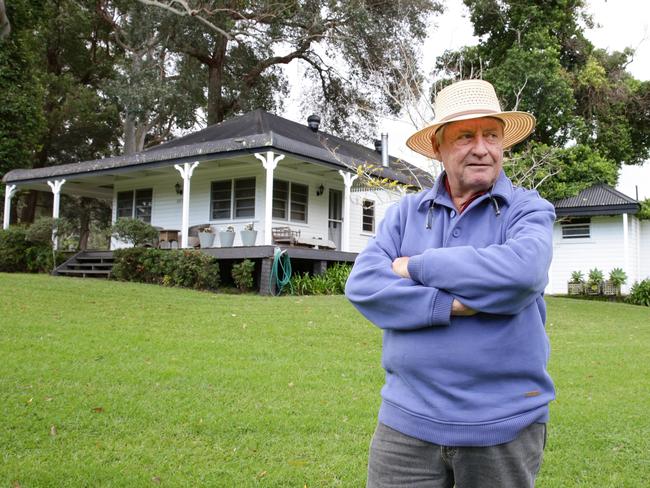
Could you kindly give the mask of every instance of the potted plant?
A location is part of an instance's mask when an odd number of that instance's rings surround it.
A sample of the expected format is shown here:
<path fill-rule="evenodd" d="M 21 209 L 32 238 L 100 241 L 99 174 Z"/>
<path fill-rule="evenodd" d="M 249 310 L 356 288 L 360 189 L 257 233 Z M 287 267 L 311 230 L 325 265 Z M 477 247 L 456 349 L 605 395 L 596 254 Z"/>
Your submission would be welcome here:
<path fill-rule="evenodd" d="M 610 271 L 609 280 L 604 283 L 603 290 L 604 294 L 609 295 L 621 295 L 621 286 L 626 283 L 627 279 L 627 275 L 622 268 L 615 268 Z"/>
<path fill-rule="evenodd" d="M 568 295 L 578 295 L 584 293 L 584 287 L 585 283 L 583 273 L 580 271 L 573 271 L 571 274 L 571 278 L 568 284 Z"/>
<path fill-rule="evenodd" d="M 254 223 L 252 222 L 245 226 L 243 230 L 240 231 L 241 238 L 243 246 L 254 246 L 256 241 L 257 232 L 254 228 Z"/>
<path fill-rule="evenodd" d="M 198 235 L 201 248 L 208 248 L 213 246 L 215 236 L 212 227 L 208 225 L 198 229 Z"/>
<path fill-rule="evenodd" d="M 597 295 L 601 293 L 602 289 L 602 285 L 604 280 L 604 276 L 602 271 L 597 268 L 589 270 L 588 280 L 586 289 L 588 294 L 593 295 Z"/>
<path fill-rule="evenodd" d="M 232 247 L 234 242 L 235 234 L 235 230 L 233 226 L 229 226 L 219 232 L 219 236 L 221 247 Z"/>

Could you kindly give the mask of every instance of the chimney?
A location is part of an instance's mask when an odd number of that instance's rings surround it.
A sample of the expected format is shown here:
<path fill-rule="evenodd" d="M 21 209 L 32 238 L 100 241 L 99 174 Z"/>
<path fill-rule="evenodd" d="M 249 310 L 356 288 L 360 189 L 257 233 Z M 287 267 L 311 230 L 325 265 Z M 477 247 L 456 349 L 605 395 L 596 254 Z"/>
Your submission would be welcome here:
<path fill-rule="evenodd" d="M 312 115 L 308 116 L 307 120 L 307 124 L 310 129 L 316 133 L 319 129 L 320 122 L 321 120 L 320 116 L 312 114 Z"/>
<path fill-rule="evenodd" d="M 388 142 L 388 134 L 386 133 L 382 133 L 381 136 L 381 146 L 382 162 L 382 166 L 388 169 L 389 165 Z"/>

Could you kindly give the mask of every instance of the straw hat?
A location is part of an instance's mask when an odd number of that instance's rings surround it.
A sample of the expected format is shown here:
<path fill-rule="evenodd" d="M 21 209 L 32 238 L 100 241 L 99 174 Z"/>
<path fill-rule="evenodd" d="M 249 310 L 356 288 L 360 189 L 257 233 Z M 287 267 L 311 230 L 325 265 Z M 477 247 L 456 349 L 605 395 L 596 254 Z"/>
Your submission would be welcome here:
<path fill-rule="evenodd" d="M 434 159 L 438 155 L 433 151 L 432 140 L 437 130 L 446 123 L 463 120 L 485 117 L 494 117 L 504 121 L 504 132 L 503 149 L 508 148 L 528 137 L 535 127 L 536 120 L 533 115 L 525 112 L 515 111 L 503 112 L 501 108 L 493 86 L 484 80 L 471 79 L 457 82 L 445 88 L 438 93 L 435 102 L 435 112 L 436 116 L 431 125 L 413 134 L 407 141 L 407 146 L 417 152 Z"/>

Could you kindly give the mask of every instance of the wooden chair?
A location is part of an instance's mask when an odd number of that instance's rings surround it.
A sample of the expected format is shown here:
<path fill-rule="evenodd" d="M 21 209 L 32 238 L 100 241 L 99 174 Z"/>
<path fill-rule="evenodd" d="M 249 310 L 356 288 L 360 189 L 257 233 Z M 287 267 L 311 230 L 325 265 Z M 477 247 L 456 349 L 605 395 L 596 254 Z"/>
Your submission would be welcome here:
<path fill-rule="evenodd" d="M 294 231 L 290 227 L 286 226 L 287 227 L 276 227 L 272 228 L 272 238 L 274 243 L 281 244 L 295 245 L 300 237 L 300 230 Z"/>

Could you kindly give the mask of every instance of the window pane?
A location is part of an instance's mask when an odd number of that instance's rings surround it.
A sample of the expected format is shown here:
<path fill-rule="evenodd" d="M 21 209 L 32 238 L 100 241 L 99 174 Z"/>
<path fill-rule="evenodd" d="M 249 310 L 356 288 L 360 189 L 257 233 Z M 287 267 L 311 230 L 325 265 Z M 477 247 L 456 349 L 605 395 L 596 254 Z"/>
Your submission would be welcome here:
<path fill-rule="evenodd" d="M 291 220 L 305 222 L 307 221 L 308 197 L 308 186 L 295 183 L 291 183 Z"/>
<path fill-rule="evenodd" d="M 151 223 L 152 197 L 152 189 L 140 189 L 135 191 L 135 218 L 143 221 L 147 223 Z"/>
<path fill-rule="evenodd" d="M 235 218 L 251 217 L 255 217 L 255 178 L 247 178 L 245 179 L 238 179 L 234 181 L 235 203 Z"/>
<path fill-rule="evenodd" d="M 118 192 L 117 199 L 117 218 L 133 218 L 133 191 L 127 191 L 125 192 Z"/>
<path fill-rule="evenodd" d="M 374 202 L 369 200 L 364 200 L 362 206 L 362 230 L 368 232 L 374 232 Z"/>
<path fill-rule="evenodd" d="M 283 219 L 287 219 L 288 195 L 288 182 L 280 180 L 274 180 L 273 185 L 274 185 L 273 194 L 273 207 L 272 212 L 273 218 Z"/>
<path fill-rule="evenodd" d="M 590 228 L 589 224 L 574 224 L 572 225 L 562 225 L 562 234 L 563 238 L 590 238 Z"/>
<path fill-rule="evenodd" d="M 231 219 L 231 189 L 232 183 L 230 179 L 225 181 L 220 181 L 212 182 L 211 189 L 211 219 Z"/>

